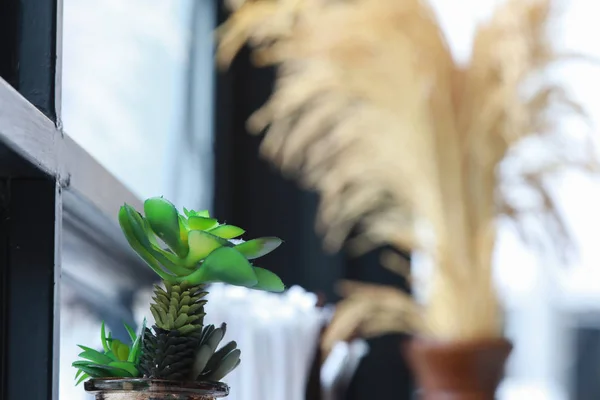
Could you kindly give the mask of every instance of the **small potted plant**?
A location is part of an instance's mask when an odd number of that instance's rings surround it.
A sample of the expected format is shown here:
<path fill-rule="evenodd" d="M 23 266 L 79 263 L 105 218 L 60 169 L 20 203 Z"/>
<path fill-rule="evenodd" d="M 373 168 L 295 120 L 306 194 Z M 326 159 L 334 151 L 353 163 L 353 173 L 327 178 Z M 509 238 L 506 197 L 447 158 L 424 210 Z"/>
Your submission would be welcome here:
<path fill-rule="evenodd" d="M 281 244 L 281 240 L 273 236 L 245 241 L 238 238 L 245 232 L 241 228 L 220 223 L 205 211 L 185 210 L 181 215 L 174 205 L 161 196 L 144 201 L 144 216 L 126 203 L 120 210 L 118 218 L 123 232 L 131 247 L 162 280 L 162 284 L 155 285 L 153 301 L 149 308 L 156 323 L 148 329 L 145 322 L 138 333 L 126 325 L 132 343 L 127 344 L 111 337 L 102 323 L 101 334 L 102 352 L 82 345 L 81 359 L 75 362 L 77 385 L 89 378 L 84 384 L 86 391 L 96 394 L 96 399 L 159 399 L 202 400 L 228 396 L 229 387 L 220 381 L 241 363 L 241 352 L 234 340 L 218 348 L 226 333 L 226 324 L 204 326 L 206 285 L 218 282 L 273 292 L 281 292 L 285 289 L 281 279 L 269 271 L 252 265 L 250 261 L 269 253 Z"/>

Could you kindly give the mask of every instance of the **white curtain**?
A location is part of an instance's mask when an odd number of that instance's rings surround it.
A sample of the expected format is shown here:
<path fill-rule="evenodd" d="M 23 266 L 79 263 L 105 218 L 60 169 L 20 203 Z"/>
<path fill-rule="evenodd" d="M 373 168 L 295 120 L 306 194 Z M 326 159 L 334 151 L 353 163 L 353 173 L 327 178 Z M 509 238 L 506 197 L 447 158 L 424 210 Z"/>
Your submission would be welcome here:
<path fill-rule="evenodd" d="M 309 371 L 315 356 L 321 328 L 326 320 L 326 313 L 317 306 L 317 296 L 298 287 L 292 287 L 283 294 L 274 294 L 225 285 L 212 285 L 209 290 L 205 324 L 219 325 L 223 322 L 227 322 L 227 332 L 224 341 L 235 340 L 242 351 L 242 362 L 238 368 L 223 380 L 231 386 L 230 400 L 304 400 Z"/>

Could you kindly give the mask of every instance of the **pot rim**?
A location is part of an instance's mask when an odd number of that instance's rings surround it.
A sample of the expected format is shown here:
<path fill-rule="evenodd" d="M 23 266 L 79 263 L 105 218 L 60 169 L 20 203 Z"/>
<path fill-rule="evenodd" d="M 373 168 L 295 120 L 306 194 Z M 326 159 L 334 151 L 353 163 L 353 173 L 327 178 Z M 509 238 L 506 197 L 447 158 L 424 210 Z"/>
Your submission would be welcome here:
<path fill-rule="evenodd" d="M 93 393 L 104 391 L 145 390 L 151 392 L 168 392 L 175 391 L 181 394 L 190 394 L 209 395 L 216 398 L 225 397 L 229 394 L 229 386 L 225 383 L 221 382 L 203 381 L 180 381 L 146 378 L 93 378 L 85 382 L 84 385 L 86 392 Z"/>
<path fill-rule="evenodd" d="M 441 351 L 444 350 L 461 351 L 469 349 L 473 349 L 493 347 L 497 347 L 506 348 L 512 350 L 513 346 L 512 341 L 504 337 L 494 337 L 470 339 L 444 340 L 439 340 L 431 337 L 423 336 L 414 336 L 404 344 L 406 346 L 424 348 Z"/>

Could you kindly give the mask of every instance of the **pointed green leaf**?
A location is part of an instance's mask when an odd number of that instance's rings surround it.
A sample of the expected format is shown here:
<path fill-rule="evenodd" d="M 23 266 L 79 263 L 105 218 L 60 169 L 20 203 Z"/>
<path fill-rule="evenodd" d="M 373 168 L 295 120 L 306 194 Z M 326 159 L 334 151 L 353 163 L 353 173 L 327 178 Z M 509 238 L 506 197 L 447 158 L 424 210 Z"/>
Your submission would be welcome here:
<path fill-rule="evenodd" d="M 146 326 L 147 322 L 145 317 L 141 327 L 140 334 L 136 338 L 133 344 L 127 360 L 128 362 L 132 362 L 137 366 L 141 352 L 141 347 Z"/>
<path fill-rule="evenodd" d="M 190 230 L 200 230 L 204 231 L 218 226 L 218 222 L 216 219 L 197 216 L 191 216 L 188 220 L 188 226 Z"/>
<path fill-rule="evenodd" d="M 197 270 L 186 277 L 177 277 L 178 282 L 188 282 L 194 285 L 205 283 L 223 282 L 233 285 L 251 287 L 257 284 L 258 280 L 252 266 L 241 253 L 231 247 L 220 247 L 209 254 L 205 260 Z M 193 231 L 197 233 L 202 231 Z"/>
<path fill-rule="evenodd" d="M 195 216 L 207 218 L 210 218 L 209 212 L 208 210 L 194 211 L 192 209 L 192 214 Z"/>
<path fill-rule="evenodd" d="M 132 377 L 136 377 L 140 375 L 140 374 L 136 367 L 131 363 L 124 361 L 120 361 L 116 362 L 111 362 L 108 366 L 121 369 L 127 371 Z"/>
<path fill-rule="evenodd" d="M 101 340 L 103 348 L 105 351 L 109 351 L 110 349 L 106 340 L 106 336 L 105 323 L 106 322 L 102 321 L 101 326 Z"/>
<path fill-rule="evenodd" d="M 85 350 L 83 352 L 79 354 L 79 357 L 82 358 L 101 364 L 106 364 L 112 361 L 109 357 L 93 349 L 84 346 L 78 345 L 82 350 Z"/>
<path fill-rule="evenodd" d="M 87 365 L 84 365 L 77 367 L 81 370 L 86 374 L 92 377 L 97 378 L 109 377 L 110 375 L 107 370 L 102 369 L 94 367 L 96 366 Z"/>
<path fill-rule="evenodd" d="M 229 246 L 229 242 L 226 240 L 203 231 L 191 231 L 189 234 L 189 251 L 188 255 L 184 261 L 184 266 L 189 267 L 195 266 L 202 260 L 206 258 L 215 250 L 223 246 Z"/>
<path fill-rule="evenodd" d="M 82 366 L 98 365 L 95 362 L 87 360 L 77 360 L 71 364 L 73 367 L 78 368 Z"/>
<path fill-rule="evenodd" d="M 104 371 L 100 377 L 134 377 L 128 370 L 114 366 L 104 365 L 95 365 L 93 366 L 88 366 L 87 368 L 93 370 L 100 371 Z M 86 372 L 91 375 L 93 375 L 89 372 L 84 370 Z"/>
<path fill-rule="evenodd" d="M 258 280 L 258 283 L 252 287 L 254 289 L 267 291 L 272 292 L 282 292 L 285 290 L 285 286 L 281 280 L 277 275 L 270 271 L 259 267 L 255 267 L 254 270 Z"/>
<path fill-rule="evenodd" d="M 242 235 L 245 231 L 241 228 L 231 225 L 220 225 L 215 228 L 209 230 L 210 233 L 216 236 L 226 239 L 232 239 Z"/>
<path fill-rule="evenodd" d="M 105 356 L 106 355 L 110 358 L 111 358 L 112 361 L 118 361 L 118 357 L 112 352 L 112 350 L 111 350 L 107 352 L 105 352 Z"/>
<path fill-rule="evenodd" d="M 93 377 L 132 377 L 131 373 L 124 369 L 112 366 L 96 364 L 88 362 L 82 361 L 77 361 L 72 364 L 74 367 L 82 370 L 86 373 Z"/>
<path fill-rule="evenodd" d="M 75 386 L 77 386 L 87 379 L 91 377 L 87 373 L 83 373 L 80 377 L 78 381 L 76 382 Z M 81 370 L 79 370 L 79 372 L 84 372 Z"/>
<path fill-rule="evenodd" d="M 264 237 L 247 241 L 243 243 L 236 245 L 235 248 L 237 250 L 245 256 L 249 260 L 255 259 L 263 256 L 271 252 L 281 245 L 282 240 L 276 237 Z"/>
<path fill-rule="evenodd" d="M 171 250 L 181 257 L 185 257 L 187 253 L 187 249 L 183 244 L 180 237 L 179 214 L 175 206 L 167 200 L 161 197 L 148 198 L 144 203 L 144 210 L 145 216 L 156 235 L 163 240 Z"/>
<path fill-rule="evenodd" d="M 190 211 L 188 210 L 184 207 L 183 206 L 184 215 L 187 217 L 191 216 L 190 215 Z"/>
<path fill-rule="evenodd" d="M 124 326 L 128 333 L 131 341 L 132 343 L 136 340 L 137 336 L 134 330 L 128 324 L 124 323 Z"/>

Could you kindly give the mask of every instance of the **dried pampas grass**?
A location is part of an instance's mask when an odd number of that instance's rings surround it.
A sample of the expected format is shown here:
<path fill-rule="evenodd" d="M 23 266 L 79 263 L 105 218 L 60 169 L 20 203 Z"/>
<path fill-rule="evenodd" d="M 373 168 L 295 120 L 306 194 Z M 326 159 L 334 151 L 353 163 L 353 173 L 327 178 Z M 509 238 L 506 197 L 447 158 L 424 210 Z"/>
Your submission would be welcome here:
<path fill-rule="evenodd" d="M 492 280 L 491 265 L 499 214 L 518 220 L 525 212 L 539 214 L 556 229 L 552 231 L 559 244 L 567 235 L 543 177 L 567 165 L 591 167 L 590 154 L 574 159 L 561 148 L 550 154 L 546 163 L 519 175 L 536 200 L 525 209 L 503 191 L 501 167 L 524 138 L 543 139 L 540 144 L 558 141 L 557 118 L 582 112 L 561 86 L 547 77 L 548 67 L 559 59 L 547 38 L 550 4 L 549 0 L 512 0 L 503 5 L 476 33 L 471 62 L 463 67 L 456 64 L 433 12 L 424 0 L 251 0 L 234 2 L 234 14 L 219 30 L 218 61 L 226 67 L 246 41 L 254 47 L 254 60 L 261 65 L 278 65 L 277 84 L 270 101 L 249 120 L 250 130 L 257 134 L 267 128 L 261 152 L 281 168 L 321 194 L 318 224 L 329 248 L 337 249 L 356 225 L 363 227 L 360 245 L 388 243 L 402 249 L 422 248 L 434 257 L 435 265 L 430 297 L 421 309 L 407 296 L 392 296 L 397 304 L 387 308 L 388 321 L 381 326 L 406 328 L 441 339 L 457 340 L 499 336 L 502 332 L 502 314 Z M 348 305 L 357 298 L 350 295 Z"/>

